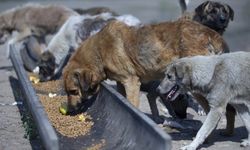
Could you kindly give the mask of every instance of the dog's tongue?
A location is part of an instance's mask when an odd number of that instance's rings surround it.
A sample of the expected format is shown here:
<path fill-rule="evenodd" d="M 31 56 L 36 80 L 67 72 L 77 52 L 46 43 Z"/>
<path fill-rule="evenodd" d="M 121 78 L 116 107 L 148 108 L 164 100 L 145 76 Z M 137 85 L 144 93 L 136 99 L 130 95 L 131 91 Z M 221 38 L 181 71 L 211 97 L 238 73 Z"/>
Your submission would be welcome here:
<path fill-rule="evenodd" d="M 175 92 L 175 90 L 171 90 L 167 96 L 168 100 L 169 98 L 170 100 Z"/>

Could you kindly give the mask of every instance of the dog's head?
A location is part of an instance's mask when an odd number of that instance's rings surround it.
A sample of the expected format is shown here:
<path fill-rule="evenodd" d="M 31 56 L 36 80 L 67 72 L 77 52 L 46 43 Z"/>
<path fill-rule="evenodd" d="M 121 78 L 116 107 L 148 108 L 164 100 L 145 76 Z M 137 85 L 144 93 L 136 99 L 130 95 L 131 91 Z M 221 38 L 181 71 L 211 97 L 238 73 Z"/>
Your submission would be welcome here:
<path fill-rule="evenodd" d="M 195 10 L 195 14 L 193 20 L 197 21 L 204 25 L 209 27 L 209 28 L 213 29 L 219 33 L 222 34 L 225 30 L 228 25 L 229 21 L 234 19 L 234 12 L 232 8 L 229 5 L 211 1 L 207 1 L 199 5 Z"/>
<path fill-rule="evenodd" d="M 101 80 L 100 79 L 99 75 L 97 75 L 94 71 L 85 69 L 77 68 L 79 69 L 74 69 L 73 71 L 70 69 L 68 69 L 72 71 L 64 70 L 63 74 L 64 86 L 66 92 L 68 96 L 68 101 L 69 111 L 74 111 L 78 110 L 81 105 L 84 101 L 88 99 L 92 96 L 96 94 L 99 90 Z"/>
<path fill-rule="evenodd" d="M 40 57 L 39 62 L 38 60 L 39 73 L 39 77 L 41 81 L 46 81 L 50 80 L 50 79 L 54 74 L 54 72 L 56 68 L 56 64 L 54 55 L 50 52 L 49 51 L 45 51 Z"/>
<path fill-rule="evenodd" d="M 189 64 L 188 63 L 180 62 L 175 62 L 167 66 L 164 79 L 161 82 L 157 89 L 158 92 L 167 100 L 174 100 L 181 94 L 183 94 L 187 92 L 188 88 L 191 84 L 190 74 L 191 70 L 191 68 Z"/>

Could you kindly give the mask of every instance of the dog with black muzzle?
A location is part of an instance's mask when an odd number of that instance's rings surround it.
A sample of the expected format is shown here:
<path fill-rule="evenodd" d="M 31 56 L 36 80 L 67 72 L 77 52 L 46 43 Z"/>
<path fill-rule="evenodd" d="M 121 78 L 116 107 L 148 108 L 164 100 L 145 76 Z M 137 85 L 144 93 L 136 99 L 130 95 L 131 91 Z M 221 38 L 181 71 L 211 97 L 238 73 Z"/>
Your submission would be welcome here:
<path fill-rule="evenodd" d="M 232 8 L 227 4 L 214 1 L 207 1 L 198 6 L 195 10 L 195 11 L 190 13 L 186 12 L 186 8 L 187 8 L 184 0 L 179 0 L 183 3 L 181 3 L 183 15 L 181 18 L 181 19 L 185 18 L 186 19 L 190 19 L 198 22 L 214 30 L 222 35 L 227 27 L 231 19 L 232 22 L 234 18 L 234 12 Z"/>

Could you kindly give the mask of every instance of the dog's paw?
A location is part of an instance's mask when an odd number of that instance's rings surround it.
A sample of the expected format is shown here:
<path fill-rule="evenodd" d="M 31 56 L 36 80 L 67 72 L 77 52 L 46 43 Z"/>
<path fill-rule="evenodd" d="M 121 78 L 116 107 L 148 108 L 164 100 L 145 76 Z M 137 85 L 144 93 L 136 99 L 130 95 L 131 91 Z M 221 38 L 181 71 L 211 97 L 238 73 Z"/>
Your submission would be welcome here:
<path fill-rule="evenodd" d="M 199 106 L 197 112 L 198 115 L 201 116 L 205 116 L 206 114 L 206 113 L 203 108 Z"/>
<path fill-rule="evenodd" d="M 196 148 L 190 145 L 186 145 L 188 146 L 181 147 L 180 150 L 196 150 Z"/>
<path fill-rule="evenodd" d="M 249 139 L 244 139 L 243 142 L 241 142 L 240 146 L 243 147 L 250 146 L 250 142 Z"/>
<path fill-rule="evenodd" d="M 153 119 L 157 124 L 162 124 L 164 121 L 164 119 L 159 116 L 153 116 L 152 120 Z"/>
<path fill-rule="evenodd" d="M 182 129 L 186 129 L 186 127 L 185 127 L 180 123 L 176 120 L 168 119 L 167 119 L 163 122 L 163 126 L 168 126 L 174 128 Z"/>

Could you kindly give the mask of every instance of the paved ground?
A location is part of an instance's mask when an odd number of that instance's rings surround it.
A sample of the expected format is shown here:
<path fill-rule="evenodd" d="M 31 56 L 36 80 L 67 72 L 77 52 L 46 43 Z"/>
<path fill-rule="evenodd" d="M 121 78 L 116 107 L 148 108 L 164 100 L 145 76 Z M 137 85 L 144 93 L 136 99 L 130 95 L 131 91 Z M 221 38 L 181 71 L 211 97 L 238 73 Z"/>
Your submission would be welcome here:
<path fill-rule="evenodd" d="M 9 105 L 1 105 L 4 104 L 13 104 L 11 103 L 22 101 L 22 98 L 19 89 L 15 73 L 12 68 L 10 62 L 6 57 L 6 46 L 0 46 L 0 88 L 1 86 L 0 95 L 0 150 L 22 150 L 41 149 L 39 139 L 31 140 L 24 138 L 25 134 L 25 128 L 23 127 L 22 114 L 26 114 L 25 107 L 22 105 L 15 106 Z M 67 6 L 76 8 L 77 7 L 87 8 L 97 6 L 106 6 L 111 8 L 121 14 L 130 13 L 138 17 L 144 23 L 158 22 L 165 20 L 173 20 L 180 16 L 180 11 L 178 4 L 175 0 L 134 0 L 130 2 L 122 0 L 93 0 L 89 1 L 79 0 L 68 1 L 42 1 L 43 4 L 50 3 L 63 4 Z M 250 0 L 244 0 L 237 1 L 233 0 L 219 0 L 226 2 L 233 7 L 235 14 L 235 18 L 233 22 L 231 22 L 224 36 L 232 51 L 244 50 L 245 51 L 250 51 L 250 35 L 249 20 L 250 10 L 249 12 Z M 208 144 L 203 145 L 201 149 L 217 150 L 219 149 L 224 150 L 229 150 L 240 149 L 239 145 L 240 139 L 246 137 L 246 131 L 241 122 L 237 116 L 236 127 L 236 135 L 230 138 L 226 138 L 219 136 L 218 131 L 225 126 L 225 119 L 223 118 L 218 126 L 218 130 L 215 131 L 213 138 L 210 139 Z M 171 130 L 171 135 L 173 138 L 173 149 L 177 149 L 183 145 L 189 143 L 196 133 L 192 131 L 184 131 L 182 132 Z M 0 10 L 5 10 L 27 2 L 28 1 L 0 1 Z M 203 121 L 205 117 L 199 117 L 190 108 L 189 113 L 189 119 L 197 119 Z M 202 2 L 202 0 L 191 0 L 188 10 L 193 10 L 196 6 Z M 145 101 L 145 95 L 142 93 L 142 102 L 141 109 L 146 112 L 149 112 L 148 107 Z M 185 121 L 189 123 L 196 123 L 201 126 L 201 122 L 193 121 Z"/>

